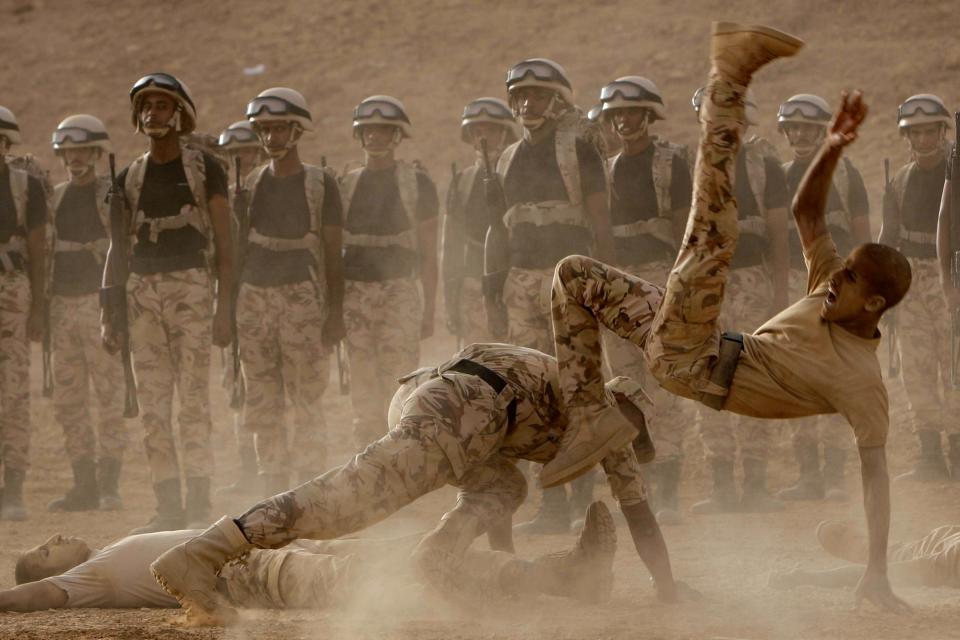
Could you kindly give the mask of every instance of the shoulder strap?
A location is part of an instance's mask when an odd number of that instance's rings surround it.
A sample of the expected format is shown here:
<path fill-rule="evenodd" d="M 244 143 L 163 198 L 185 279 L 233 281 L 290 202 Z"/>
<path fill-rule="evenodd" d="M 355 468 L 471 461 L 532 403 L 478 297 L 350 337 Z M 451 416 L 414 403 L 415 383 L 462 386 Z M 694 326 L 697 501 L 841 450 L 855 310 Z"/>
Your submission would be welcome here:
<path fill-rule="evenodd" d="M 67 189 L 70 183 L 67 181 L 55 185 L 50 201 L 50 209 L 49 213 L 51 220 L 55 221 L 56 219 L 58 210 Z"/>
<path fill-rule="evenodd" d="M 198 207 L 204 211 L 207 211 L 206 184 L 206 165 L 203 152 L 190 146 L 182 146 L 181 151 L 184 170 L 191 192 Z"/>
<path fill-rule="evenodd" d="M 342 184 L 341 195 L 343 202 L 343 214 L 345 218 L 349 214 L 351 202 L 360 177 L 364 169 L 363 167 L 359 167 L 348 172 L 342 177 Z"/>
<path fill-rule="evenodd" d="M 323 206 L 325 195 L 325 171 L 321 168 L 316 166 L 304 164 L 305 193 L 310 213 L 311 222 L 310 231 L 319 236 Z"/>
<path fill-rule="evenodd" d="M 480 174 L 480 170 L 479 165 L 475 164 L 465 168 L 460 174 L 457 183 L 455 205 L 458 211 L 464 212 L 471 195 L 477 183 L 477 179 Z"/>
<path fill-rule="evenodd" d="M 577 206 L 582 204 L 583 198 L 578 159 L 576 150 L 577 136 L 577 129 L 573 127 L 564 127 L 557 130 L 555 140 L 557 160 L 560 173 L 571 204 Z"/>
<path fill-rule="evenodd" d="M 396 167 L 396 172 L 401 203 L 406 214 L 410 228 L 417 234 L 417 222 L 416 217 L 419 197 L 418 186 L 417 168 L 414 164 L 402 161 L 398 161 Z"/>
<path fill-rule="evenodd" d="M 670 143 L 655 141 L 652 163 L 652 174 L 659 215 L 663 217 L 669 217 L 672 210 L 671 192 L 673 156 L 675 151 Z"/>
<path fill-rule="evenodd" d="M 891 186 L 895 199 L 896 205 L 901 217 L 901 226 L 904 212 L 903 209 L 906 187 L 911 176 L 917 168 L 916 161 L 911 161 L 899 169 L 894 176 L 891 182 Z"/>
<path fill-rule="evenodd" d="M 744 145 L 746 170 L 748 182 L 757 204 L 761 216 L 766 216 L 765 195 L 766 180 L 765 157 L 756 143 L 749 142 Z"/>
<path fill-rule="evenodd" d="M 124 190 L 126 194 L 127 200 L 134 216 L 136 215 L 139 207 L 139 201 L 148 161 L 148 153 L 145 153 L 132 162 L 128 167 L 124 183 Z M 133 233 L 137 232 L 132 229 Z"/>
<path fill-rule="evenodd" d="M 10 178 L 10 186 L 15 208 L 18 227 L 25 228 L 26 220 L 26 213 L 29 183 L 29 174 L 24 170 L 12 167 L 8 167 Z"/>
<path fill-rule="evenodd" d="M 502 182 L 506 177 L 518 149 L 522 141 L 518 140 L 507 147 L 501 155 L 497 162 L 496 171 Z"/>

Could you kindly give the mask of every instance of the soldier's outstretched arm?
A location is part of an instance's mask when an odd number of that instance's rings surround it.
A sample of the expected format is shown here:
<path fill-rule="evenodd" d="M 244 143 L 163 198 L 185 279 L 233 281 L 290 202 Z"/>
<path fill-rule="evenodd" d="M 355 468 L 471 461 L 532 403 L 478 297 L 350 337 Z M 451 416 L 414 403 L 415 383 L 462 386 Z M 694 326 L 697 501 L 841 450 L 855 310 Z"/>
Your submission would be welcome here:
<path fill-rule="evenodd" d="M 830 126 L 826 140 L 802 180 L 793 204 L 793 211 L 802 245 L 805 250 L 812 245 L 815 240 L 828 232 L 825 216 L 827 202 L 831 187 L 834 171 L 841 157 L 843 148 L 857 139 L 858 128 L 867 115 L 867 106 L 863 103 L 862 95 L 858 90 L 849 95 L 844 91 L 841 96 L 841 104 Z"/>

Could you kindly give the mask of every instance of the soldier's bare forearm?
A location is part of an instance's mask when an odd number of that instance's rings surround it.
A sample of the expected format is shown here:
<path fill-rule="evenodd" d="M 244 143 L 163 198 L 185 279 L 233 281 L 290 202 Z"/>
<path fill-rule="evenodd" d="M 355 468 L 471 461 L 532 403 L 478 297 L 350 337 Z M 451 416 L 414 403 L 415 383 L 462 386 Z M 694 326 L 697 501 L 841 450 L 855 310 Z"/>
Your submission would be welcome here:
<path fill-rule="evenodd" d="M 804 247 L 810 246 L 817 237 L 828 233 L 825 217 L 826 206 L 832 184 L 834 172 L 842 154 L 842 145 L 832 143 L 829 137 L 821 148 L 802 179 L 793 203 L 793 211 L 801 241 Z"/>
<path fill-rule="evenodd" d="M 869 549 L 867 572 L 887 575 L 887 551 L 890 517 L 890 501 L 889 478 L 884 447 L 861 447 L 859 451 L 861 466 L 864 506 L 868 529 Z"/>

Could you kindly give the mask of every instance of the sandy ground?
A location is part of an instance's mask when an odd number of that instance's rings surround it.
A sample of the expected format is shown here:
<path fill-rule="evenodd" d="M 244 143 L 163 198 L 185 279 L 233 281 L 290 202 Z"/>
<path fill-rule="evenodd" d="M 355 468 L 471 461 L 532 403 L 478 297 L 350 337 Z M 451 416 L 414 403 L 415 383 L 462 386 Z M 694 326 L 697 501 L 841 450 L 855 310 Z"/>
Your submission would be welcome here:
<path fill-rule="evenodd" d="M 110 129 L 122 164 L 142 150 L 142 140 L 130 132 L 126 97 L 130 84 L 143 73 L 161 68 L 178 74 L 193 87 L 203 129 L 215 131 L 239 118 L 246 101 L 266 86 L 287 85 L 301 89 L 313 105 L 318 132 L 303 142 L 303 157 L 316 163 L 323 153 L 336 168 L 359 156 L 349 133 L 349 110 L 364 95 L 390 92 L 406 101 L 418 136 L 400 154 L 424 159 L 442 189 L 450 162 L 470 163 L 470 151 L 456 143 L 459 110 L 478 95 L 502 95 L 503 70 L 520 58 L 543 54 L 566 64 L 583 106 L 589 106 L 600 84 L 619 75 L 638 72 L 657 80 L 672 114 L 659 128 L 667 137 L 692 144 L 697 136 L 688 98 L 705 73 L 706 36 L 709 19 L 765 20 L 803 36 L 810 45 L 803 55 L 763 73 L 754 90 L 767 120 L 758 130 L 781 145 L 772 122 L 779 101 L 795 93 L 814 91 L 832 99 L 842 87 L 863 86 L 875 110 L 851 156 L 864 172 L 875 212 L 880 199 L 882 157 L 890 156 L 895 167 L 907 157 L 893 125 L 896 104 L 913 93 L 936 92 L 953 105 L 960 99 L 960 48 L 953 42 L 954 2 L 805 2 L 762 3 L 733 0 L 719 14 L 712 3 L 612 2 L 522 3 L 421 0 L 399 3 L 369 0 L 333 4 L 294 0 L 273 2 L 190 2 L 7 0 L 0 2 L 0 37 L 8 54 L 0 63 L 6 87 L 0 101 L 18 114 L 29 150 L 60 175 L 46 144 L 54 125 L 71 112 L 86 111 L 102 116 Z M 782 514 L 694 517 L 665 531 L 676 574 L 706 594 L 703 603 L 660 606 L 623 528 L 617 560 L 617 584 L 611 601 L 595 607 L 552 598 L 469 607 L 437 604 L 437 598 L 362 601 L 345 611 L 244 614 L 241 626 L 226 630 L 186 630 L 168 625 L 169 611 L 91 611 L 0 614 L 0 638 L 344 638 L 610 638 L 874 639 L 959 637 L 960 593 L 941 589 L 898 589 L 916 607 L 916 615 L 902 618 L 871 610 L 854 612 L 852 594 L 808 588 L 782 593 L 766 588 L 768 572 L 801 564 L 825 569 L 833 564 L 817 547 L 813 530 L 826 517 L 863 518 L 855 464 L 848 482 L 852 503 L 795 505 Z M 70 482 L 61 436 L 35 380 L 33 459 L 26 496 L 31 519 L 23 523 L 0 522 L 0 587 L 11 587 L 15 554 L 57 532 L 81 536 L 96 545 L 106 544 L 147 519 L 154 509 L 138 423 L 130 422 L 131 446 L 121 488 L 127 510 L 115 513 L 47 514 L 44 506 Z M 921 534 L 937 525 L 960 522 L 960 485 L 895 488 L 892 540 Z M 429 527 L 454 500 L 452 490 L 426 497 L 372 530 L 370 536 L 407 532 Z M 238 466 L 224 395 L 213 384 L 218 486 L 233 481 Z M 901 415 L 902 395 L 893 384 L 894 417 L 889 448 L 893 473 L 908 469 L 916 448 Z M 335 464 L 349 457 L 349 408 L 332 386 L 326 397 Z M 708 491 L 698 442 L 690 438 L 682 495 L 684 509 Z M 785 434 L 773 459 L 771 487 L 784 486 L 793 480 L 794 468 Z M 518 552 L 525 556 L 566 547 L 572 540 L 565 536 L 518 537 Z M 441 335 L 425 344 L 423 362 L 436 362 L 453 351 L 453 339 Z M 215 512 L 239 513 L 248 505 L 217 502 Z M 245 76 L 242 69 L 263 63 L 263 75 Z M 537 499 L 522 508 L 518 521 L 532 515 Z"/>

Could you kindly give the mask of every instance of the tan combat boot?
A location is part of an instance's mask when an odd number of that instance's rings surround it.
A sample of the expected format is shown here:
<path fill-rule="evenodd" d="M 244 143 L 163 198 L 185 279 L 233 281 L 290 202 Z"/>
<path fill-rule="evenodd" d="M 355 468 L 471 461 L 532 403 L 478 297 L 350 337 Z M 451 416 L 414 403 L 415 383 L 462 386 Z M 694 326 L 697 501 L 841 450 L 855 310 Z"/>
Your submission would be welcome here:
<path fill-rule="evenodd" d="M 583 528 L 574 546 L 567 551 L 541 556 L 529 563 L 517 561 L 510 566 L 501 581 L 509 589 L 527 593 L 539 593 L 570 597 L 589 602 L 598 602 L 607 599 L 611 593 L 613 582 L 613 561 L 617 544 L 615 523 L 606 505 L 600 501 L 595 501 L 587 508 Z"/>
<path fill-rule="evenodd" d="M 745 86 L 748 85 L 753 74 L 766 64 L 778 58 L 793 56 L 803 45 L 803 41 L 793 36 L 765 26 L 757 25 L 745 25 L 729 22 L 714 22 L 712 26 L 711 49 L 711 60 L 715 69 L 724 77 Z"/>
<path fill-rule="evenodd" d="M 236 614 L 232 608 L 221 603 L 216 590 L 217 577 L 220 570 L 227 562 L 241 556 L 253 548 L 235 522 L 230 517 L 223 517 L 200 535 L 167 551 L 150 565 L 151 572 L 163 588 L 178 601 L 187 614 L 189 621 L 194 624 L 221 624 Z"/>

